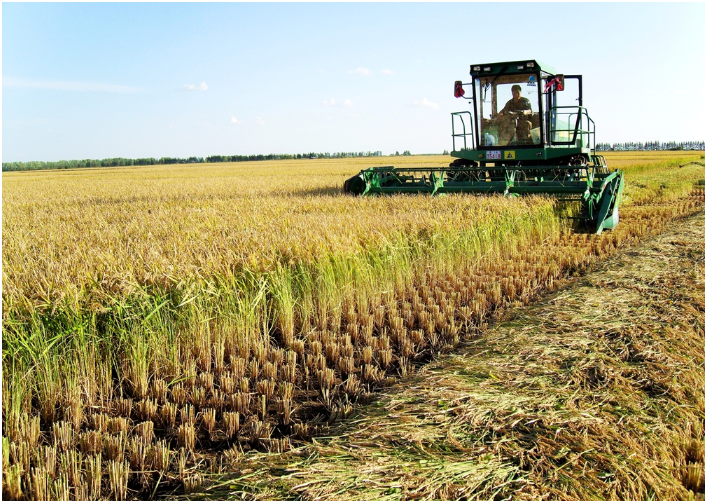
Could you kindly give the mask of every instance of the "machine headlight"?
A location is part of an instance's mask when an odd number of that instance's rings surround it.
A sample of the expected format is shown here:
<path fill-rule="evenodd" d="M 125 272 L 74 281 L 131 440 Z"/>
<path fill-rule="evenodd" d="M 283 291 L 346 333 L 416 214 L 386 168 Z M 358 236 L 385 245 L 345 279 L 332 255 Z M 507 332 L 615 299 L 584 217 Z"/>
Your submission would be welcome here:
<path fill-rule="evenodd" d="M 479 66 L 474 66 L 473 69 L 473 71 L 480 71 L 481 69 L 481 67 Z"/>
<path fill-rule="evenodd" d="M 484 67 L 484 71 L 486 72 L 490 72 L 491 71 L 491 67 Z"/>
<path fill-rule="evenodd" d="M 520 70 L 524 69 L 524 66 L 522 65 L 517 65 L 517 69 Z"/>
<path fill-rule="evenodd" d="M 534 63 L 535 62 L 528 62 L 526 66 L 529 68 L 533 68 L 535 66 Z"/>

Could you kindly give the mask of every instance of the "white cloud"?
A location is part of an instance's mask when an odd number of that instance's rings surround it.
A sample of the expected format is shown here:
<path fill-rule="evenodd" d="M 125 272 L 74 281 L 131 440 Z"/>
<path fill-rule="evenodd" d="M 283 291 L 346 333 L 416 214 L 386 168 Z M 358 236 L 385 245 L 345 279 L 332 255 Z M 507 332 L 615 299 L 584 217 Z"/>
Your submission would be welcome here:
<path fill-rule="evenodd" d="M 371 74 L 370 70 L 367 69 L 367 68 L 359 67 L 355 70 L 349 70 L 348 73 L 351 74 L 365 76 L 370 76 Z"/>
<path fill-rule="evenodd" d="M 414 106 L 422 108 L 426 108 L 435 110 L 441 108 L 438 104 L 431 102 L 426 98 L 424 98 L 420 101 L 414 101 Z"/>
<path fill-rule="evenodd" d="M 260 117 L 256 117 L 255 121 L 256 123 L 257 124 L 261 126 L 265 125 L 265 121 L 261 118 Z"/>
<path fill-rule="evenodd" d="M 202 83 L 197 86 L 198 85 L 190 84 L 184 85 L 183 89 L 189 91 L 207 91 L 208 87 L 206 83 L 202 81 Z"/>
<path fill-rule="evenodd" d="M 395 73 L 392 70 L 388 69 L 382 69 L 381 72 L 383 74 L 388 75 L 392 75 Z"/>
<path fill-rule="evenodd" d="M 329 100 L 324 100 L 323 103 L 325 107 L 335 107 L 340 106 L 346 108 L 350 108 L 354 106 L 354 103 L 349 99 L 348 98 L 343 100 L 342 102 L 339 102 L 335 99 L 333 98 Z"/>
<path fill-rule="evenodd" d="M 21 79 L 10 77 L 2 77 L 2 83 L 3 87 L 27 88 L 48 89 L 68 91 L 89 92 L 129 93 L 133 93 L 142 92 L 141 88 L 130 86 L 110 84 L 95 82 L 62 81 L 44 80 Z"/>
<path fill-rule="evenodd" d="M 231 116 L 230 122 L 232 123 L 230 124 L 235 124 L 239 123 L 238 119 L 234 116 Z"/>

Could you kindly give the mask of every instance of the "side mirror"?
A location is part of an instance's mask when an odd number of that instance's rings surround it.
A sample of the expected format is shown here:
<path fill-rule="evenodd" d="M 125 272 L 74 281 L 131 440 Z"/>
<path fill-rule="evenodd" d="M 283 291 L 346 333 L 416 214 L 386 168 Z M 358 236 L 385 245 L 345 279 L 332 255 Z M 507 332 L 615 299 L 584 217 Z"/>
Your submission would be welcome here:
<path fill-rule="evenodd" d="M 455 98 L 459 98 L 464 96 L 465 92 L 462 86 L 462 82 L 460 81 L 455 81 L 454 88 L 454 94 Z"/>
<path fill-rule="evenodd" d="M 563 74 L 559 74 L 557 75 L 556 76 L 556 91 L 563 91 L 564 89 L 564 76 Z"/>
<path fill-rule="evenodd" d="M 550 91 L 564 91 L 564 74 L 557 74 L 552 80 L 548 80 L 544 88 L 543 93 L 546 93 Z"/>

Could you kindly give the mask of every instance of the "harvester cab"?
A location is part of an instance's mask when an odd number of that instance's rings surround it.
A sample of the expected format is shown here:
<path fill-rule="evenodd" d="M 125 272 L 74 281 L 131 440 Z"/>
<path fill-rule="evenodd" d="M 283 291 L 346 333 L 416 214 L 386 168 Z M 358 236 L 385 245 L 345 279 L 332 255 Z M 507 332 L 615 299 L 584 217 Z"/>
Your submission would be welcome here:
<path fill-rule="evenodd" d="M 589 223 L 597 233 L 616 227 L 624 182 L 623 172 L 609 170 L 604 157 L 595 153 L 595 125 L 582 103 L 582 76 L 557 74 L 553 68 L 533 60 L 470 65 L 471 82 L 456 81 L 454 85 L 454 97 L 471 100 L 471 111 L 452 112 L 452 157 L 457 158 L 446 168 L 395 168 L 391 166 L 366 169 L 344 183 L 344 192 L 357 195 L 410 192 L 435 194 L 454 193 L 501 193 L 506 195 L 539 194 L 557 195 L 563 201 L 577 201 L 581 207 L 578 218 Z"/>
<path fill-rule="evenodd" d="M 591 162 L 593 153 L 594 125 L 582 103 L 582 76 L 556 74 L 552 68 L 534 61 L 478 65 L 472 65 L 470 73 L 472 79 L 470 83 L 455 82 L 455 96 L 471 100 L 473 112 L 457 112 L 452 114 L 453 157 L 459 158 L 455 165 L 473 165 L 480 162 L 504 160 L 520 162 L 524 166 L 545 164 L 549 160 L 563 164 L 579 164 Z M 466 97 L 466 86 L 470 91 Z"/>

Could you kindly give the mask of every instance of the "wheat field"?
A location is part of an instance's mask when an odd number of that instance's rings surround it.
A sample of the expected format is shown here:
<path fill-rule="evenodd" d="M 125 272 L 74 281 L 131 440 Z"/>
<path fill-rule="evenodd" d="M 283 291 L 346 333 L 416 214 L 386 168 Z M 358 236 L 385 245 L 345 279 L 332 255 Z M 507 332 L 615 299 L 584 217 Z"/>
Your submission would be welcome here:
<path fill-rule="evenodd" d="M 450 349 L 461 339 L 482 332 L 497 309 L 523 305 L 566 275 L 586 268 L 598 259 L 669 224 L 671 220 L 704 207 L 704 154 L 644 152 L 608 155 L 609 166 L 624 168 L 628 176 L 621 224 L 615 231 L 596 236 L 576 232 L 552 197 L 399 196 L 358 199 L 339 193 L 345 178 L 373 165 L 444 166 L 452 159 L 446 156 L 260 162 L 6 173 L 3 182 L 3 496 L 12 499 L 92 499 L 149 497 L 160 487 L 183 487 L 188 493 L 200 484 L 200 476 L 192 467 L 208 462 L 227 463 L 249 449 L 280 452 L 311 437 L 327 424 L 345 418 L 357 403 L 368 400 L 379 388 L 414 370 L 414 363 Z"/>

